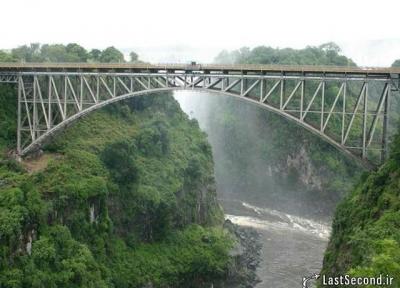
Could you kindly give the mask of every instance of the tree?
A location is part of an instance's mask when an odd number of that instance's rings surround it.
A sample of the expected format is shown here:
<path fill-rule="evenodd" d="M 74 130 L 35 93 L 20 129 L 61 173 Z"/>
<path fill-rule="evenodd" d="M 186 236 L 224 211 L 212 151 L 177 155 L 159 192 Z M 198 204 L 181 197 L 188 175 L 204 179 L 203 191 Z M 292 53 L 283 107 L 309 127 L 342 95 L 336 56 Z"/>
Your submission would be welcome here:
<path fill-rule="evenodd" d="M 233 57 L 232 53 L 231 53 L 226 50 L 222 50 L 217 56 L 214 61 L 218 63 L 231 64 L 233 64 L 235 61 L 234 57 Z"/>
<path fill-rule="evenodd" d="M 320 49 L 326 51 L 333 51 L 337 53 L 340 53 L 341 51 L 341 49 L 336 43 L 332 42 L 327 42 L 329 43 L 325 43 L 319 46 Z"/>
<path fill-rule="evenodd" d="M 102 54 L 101 50 L 97 49 L 92 49 L 89 53 L 89 59 L 95 62 L 101 61 L 100 60 L 101 54 Z"/>
<path fill-rule="evenodd" d="M 101 267 L 96 261 L 92 253 L 87 246 L 74 240 L 69 230 L 66 226 L 55 225 L 49 228 L 46 232 L 47 235 L 43 235 L 36 241 L 33 244 L 31 257 L 28 258 L 24 276 L 25 287 L 58 287 L 62 288 L 67 287 L 99 287 L 103 288 L 107 287 L 106 283 L 103 279 L 102 274 Z"/>
<path fill-rule="evenodd" d="M 75 43 L 71 43 L 66 46 L 66 51 L 68 55 L 68 62 L 86 62 L 88 58 L 88 54 L 85 48 Z"/>
<path fill-rule="evenodd" d="M 130 53 L 130 62 L 134 62 L 138 61 L 138 54 L 133 51 L 131 52 Z"/>
<path fill-rule="evenodd" d="M 16 60 L 11 53 L 8 53 L 4 51 L 0 50 L 0 62 L 14 62 Z"/>
<path fill-rule="evenodd" d="M 45 62 L 67 62 L 68 57 L 67 56 L 67 51 L 65 46 L 61 44 L 54 44 L 50 45 L 48 44 L 44 44 L 41 48 L 41 56 Z"/>
<path fill-rule="evenodd" d="M 118 63 L 125 62 L 123 53 L 119 51 L 119 50 L 112 46 L 111 46 L 102 51 L 100 58 L 100 62 L 105 63 Z"/>
<path fill-rule="evenodd" d="M 135 156 L 135 147 L 129 143 L 125 141 L 121 141 L 108 145 L 104 150 L 101 157 L 104 163 L 109 170 L 112 177 L 117 183 L 123 185 L 133 183 L 138 181 L 139 177 L 139 172 L 136 161 Z"/>
<path fill-rule="evenodd" d="M 400 59 L 398 59 L 394 61 L 392 65 L 392 67 L 400 67 Z"/>
<path fill-rule="evenodd" d="M 142 127 L 141 131 L 139 133 L 137 139 L 138 149 L 148 156 L 155 156 L 160 157 L 169 153 L 170 147 L 170 138 L 168 128 L 166 123 L 160 120 L 153 123 L 146 127 Z"/>
<path fill-rule="evenodd" d="M 40 44 L 36 43 L 33 43 L 29 45 L 31 46 L 24 45 L 17 48 L 12 49 L 11 53 L 13 57 L 19 60 L 25 61 L 28 62 L 40 62 L 43 60 L 41 56 L 41 49 Z"/>

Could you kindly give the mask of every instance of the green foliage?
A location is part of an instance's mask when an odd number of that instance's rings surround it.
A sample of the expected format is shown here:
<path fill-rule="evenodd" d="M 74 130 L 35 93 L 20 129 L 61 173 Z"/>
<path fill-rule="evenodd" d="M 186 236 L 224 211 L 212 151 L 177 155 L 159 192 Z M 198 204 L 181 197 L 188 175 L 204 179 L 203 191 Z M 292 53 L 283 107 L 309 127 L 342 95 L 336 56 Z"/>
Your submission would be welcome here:
<path fill-rule="evenodd" d="M 369 265 L 362 267 L 358 266 L 355 268 L 350 269 L 349 274 L 356 277 L 376 277 L 380 275 L 392 277 L 394 279 L 393 283 L 390 287 L 400 287 L 399 276 L 400 278 L 400 247 L 399 242 L 391 239 L 385 239 L 383 240 L 375 241 L 374 246 L 374 255 L 370 261 Z M 368 287 L 374 287 L 376 286 L 369 285 Z"/>
<path fill-rule="evenodd" d="M 137 182 L 139 176 L 138 169 L 135 157 L 136 151 L 135 147 L 126 141 L 114 143 L 106 147 L 102 154 L 102 159 L 109 171 L 114 180 L 115 181 L 120 184 L 127 184 Z"/>
<path fill-rule="evenodd" d="M 14 88 L 10 85 L 0 84 L 0 147 L 3 145 L 10 145 L 15 144 L 16 138 L 16 133 L 17 127 L 16 123 L 17 113 L 17 101 L 16 92 Z"/>
<path fill-rule="evenodd" d="M 330 274 L 349 273 L 358 276 L 371 276 L 388 275 L 395 278 L 395 284 L 391 287 L 399 287 L 400 268 L 398 264 L 400 260 L 400 229 L 400 208 L 399 191 L 400 165 L 398 149 L 400 145 L 400 138 L 397 134 L 393 142 L 393 152 L 389 160 L 377 171 L 364 175 L 356 188 L 338 207 L 334 217 L 332 236 L 327 250 L 325 254 L 323 273 Z"/>
<path fill-rule="evenodd" d="M 17 61 L 24 62 L 89 62 L 120 63 L 125 61 L 123 53 L 114 47 L 109 47 L 103 50 L 95 49 L 88 51 L 83 47 L 76 43 L 70 43 L 66 45 L 62 44 L 47 44 L 31 43 L 33 44 L 20 46 L 11 50 L 11 52 L 1 51 L 0 49 L 0 62 L 13 62 Z M 131 62 L 138 62 L 139 60 L 138 56 L 133 50 L 130 54 Z"/>
<path fill-rule="evenodd" d="M 231 52 L 223 51 L 216 57 L 215 61 L 219 63 L 246 64 L 285 64 L 289 65 L 293 64 L 304 65 L 326 65 L 355 66 L 355 63 L 350 59 L 344 56 L 340 55 L 340 49 L 336 44 L 331 42 L 332 43 L 325 43 L 318 47 L 309 46 L 303 49 L 291 49 L 293 48 L 276 49 L 271 47 L 259 46 L 252 49 L 245 47 L 239 49 Z"/>
<path fill-rule="evenodd" d="M 97 49 L 92 49 L 89 53 L 89 59 L 94 62 L 99 62 L 100 60 L 101 52 L 102 54 L 101 50 Z"/>
<path fill-rule="evenodd" d="M 392 65 L 390 66 L 395 67 L 400 67 L 400 59 L 396 60 L 392 63 Z"/>
<path fill-rule="evenodd" d="M 125 62 L 123 54 L 118 50 L 114 47 L 112 46 L 107 48 L 103 51 L 102 52 L 100 56 L 100 62 L 109 63 L 116 63 Z"/>
<path fill-rule="evenodd" d="M 41 56 L 40 49 L 40 45 L 37 43 L 33 43 L 28 46 L 29 45 L 24 45 L 17 48 L 12 49 L 11 53 L 13 57 L 21 61 L 26 62 L 41 62 L 43 61 L 43 57 Z"/>
<path fill-rule="evenodd" d="M 130 57 L 130 62 L 134 62 L 138 61 L 139 57 L 138 54 L 133 51 L 129 53 Z"/>
<path fill-rule="evenodd" d="M 45 44 L 41 46 L 39 51 L 34 53 L 38 54 L 37 59 L 25 59 L 25 61 L 30 62 L 30 61 L 35 62 L 42 62 L 40 61 L 49 62 L 86 62 L 87 58 L 88 58 L 86 50 L 82 47 L 75 43 L 71 43 L 66 46 L 59 44 L 55 44 L 51 45 Z M 18 55 L 17 58 L 21 58 Z"/>
<path fill-rule="evenodd" d="M 197 123 L 188 119 L 171 95 L 151 95 L 110 106 L 83 119 L 57 137 L 44 151 L 51 159 L 44 170 L 29 174 L 17 163 L 0 155 L 0 287 L 138 287 L 151 282 L 154 287 L 202 287 L 211 281 L 225 277 L 230 258 L 228 254 L 231 239 L 220 229 L 207 226 L 220 223 L 223 215 L 216 201 L 211 150 Z M 15 115 L 9 107 L 14 99 L 8 91 L 8 87 L 1 87 L 0 92 L 5 123 L 15 123 Z M 42 55 L 38 47 L 26 47 L 17 51 L 32 60 Z M 1 134 L 1 149 L 12 143 L 14 136 L 11 132 Z M 64 50 L 77 55 L 83 52 L 77 44 L 65 47 L 50 47 Z M 91 62 L 96 52 L 87 55 Z"/>
<path fill-rule="evenodd" d="M 24 284 L 28 287 L 94 287 L 108 287 L 107 283 L 102 278 L 101 267 L 95 260 L 90 250 L 86 246 L 81 244 L 73 239 L 67 227 L 57 225 L 50 228 L 44 234 L 41 238 L 33 243 L 32 254 L 28 257 L 24 275 Z"/>
<path fill-rule="evenodd" d="M 160 157 L 169 153 L 170 149 L 170 140 L 168 132 L 168 128 L 165 122 L 158 120 L 145 127 L 141 127 L 139 134 L 137 138 L 137 143 L 138 147 L 141 151 L 143 153 L 148 156 L 153 156 Z"/>
<path fill-rule="evenodd" d="M 0 62 L 14 62 L 16 60 L 11 53 L 10 53 L 0 50 Z"/>
<path fill-rule="evenodd" d="M 113 252 L 117 261 L 113 263 L 112 272 L 115 277 L 113 281 L 116 287 L 141 287 L 151 282 L 156 287 L 209 287 L 204 284 L 210 281 L 216 281 L 226 276 L 227 272 L 228 264 L 230 260 L 227 254 L 233 243 L 230 236 L 218 229 L 206 229 L 196 225 L 192 225 L 183 231 L 172 234 L 162 242 L 151 245 L 146 244 L 138 246 L 135 250 L 130 250 L 122 243 L 112 246 L 117 248 Z"/>
<path fill-rule="evenodd" d="M 71 55 L 75 56 L 73 59 L 72 57 L 68 60 L 71 62 L 86 62 L 88 58 L 88 54 L 85 48 L 75 43 L 71 43 L 66 45 L 66 52 Z"/>

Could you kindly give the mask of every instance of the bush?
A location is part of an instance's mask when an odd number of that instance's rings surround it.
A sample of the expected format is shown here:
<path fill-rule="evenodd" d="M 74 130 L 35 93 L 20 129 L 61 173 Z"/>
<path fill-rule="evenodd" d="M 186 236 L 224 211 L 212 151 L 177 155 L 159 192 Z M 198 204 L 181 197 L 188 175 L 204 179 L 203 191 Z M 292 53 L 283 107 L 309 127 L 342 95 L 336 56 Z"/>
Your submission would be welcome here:
<path fill-rule="evenodd" d="M 110 172 L 111 176 L 118 184 L 122 184 L 124 185 L 132 183 L 138 182 L 139 178 L 139 170 L 136 161 L 135 157 L 136 153 L 134 146 L 126 141 L 122 141 L 107 146 L 102 153 L 101 158 L 104 163 Z"/>
<path fill-rule="evenodd" d="M 155 121 L 149 125 L 141 128 L 137 140 L 138 147 L 143 154 L 147 156 L 153 156 L 160 157 L 165 155 L 169 153 L 170 149 L 170 139 L 167 124 L 164 122 L 159 120 Z"/>

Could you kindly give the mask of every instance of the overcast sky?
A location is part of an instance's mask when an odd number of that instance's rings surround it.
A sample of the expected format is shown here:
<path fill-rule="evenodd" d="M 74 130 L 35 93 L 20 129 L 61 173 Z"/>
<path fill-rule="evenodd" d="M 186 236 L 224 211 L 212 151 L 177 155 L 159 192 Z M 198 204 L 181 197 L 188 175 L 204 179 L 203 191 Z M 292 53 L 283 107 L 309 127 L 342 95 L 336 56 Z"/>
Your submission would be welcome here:
<path fill-rule="evenodd" d="M 158 62 L 196 60 L 200 62 L 210 62 L 221 49 L 235 49 L 245 46 L 252 47 L 260 45 L 300 48 L 310 45 L 319 45 L 325 42 L 334 41 L 342 47 L 344 53 L 362 66 L 387 66 L 400 57 L 400 0 L 363 0 L 335 0 L 331 1 L 315 0 L 278 0 L 274 1 L 260 0 L 203 0 L 199 1 L 181 0 L 147 0 L 143 1 L 105 0 L 10 0 L 0 2 L 0 22 L 2 29 L 0 40 L 0 48 L 7 49 L 32 42 L 49 43 L 63 43 L 76 42 L 87 48 L 104 48 L 112 45 L 126 52 L 134 48 L 142 59 Z"/>

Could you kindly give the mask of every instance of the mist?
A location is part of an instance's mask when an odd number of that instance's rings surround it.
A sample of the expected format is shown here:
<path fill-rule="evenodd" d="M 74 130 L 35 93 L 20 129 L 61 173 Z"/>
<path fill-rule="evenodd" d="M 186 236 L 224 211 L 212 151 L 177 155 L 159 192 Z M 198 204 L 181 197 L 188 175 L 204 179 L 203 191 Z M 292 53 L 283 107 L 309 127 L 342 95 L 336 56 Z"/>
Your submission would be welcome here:
<path fill-rule="evenodd" d="M 256 205 L 286 212 L 291 214 L 329 221 L 340 195 L 323 193 L 315 187 L 307 187 L 298 183 L 297 179 L 291 179 L 297 176 L 297 171 L 282 172 L 278 166 L 263 155 L 263 148 L 266 152 L 273 146 L 272 131 L 277 129 L 276 124 L 270 123 L 268 119 L 275 121 L 276 116 L 269 112 L 248 103 L 226 96 L 222 96 L 217 93 L 211 93 L 180 91 L 174 94 L 184 112 L 198 121 L 201 129 L 207 133 L 209 141 L 212 147 L 213 154 L 218 197 L 225 203 L 224 207 L 228 213 L 237 208 L 237 203 L 246 202 Z M 236 111 L 239 117 L 234 117 L 225 111 Z M 282 162 L 290 161 L 293 155 L 289 155 Z M 241 134 L 245 142 L 238 138 Z M 234 129 L 241 129 L 240 134 Z M 249 143 L 254 143 L 254 145 L 245 146 Z M 296 125 L 289 122 L 287 125 Z M 242 123 L 237 123 L 239 118 Z"/>

